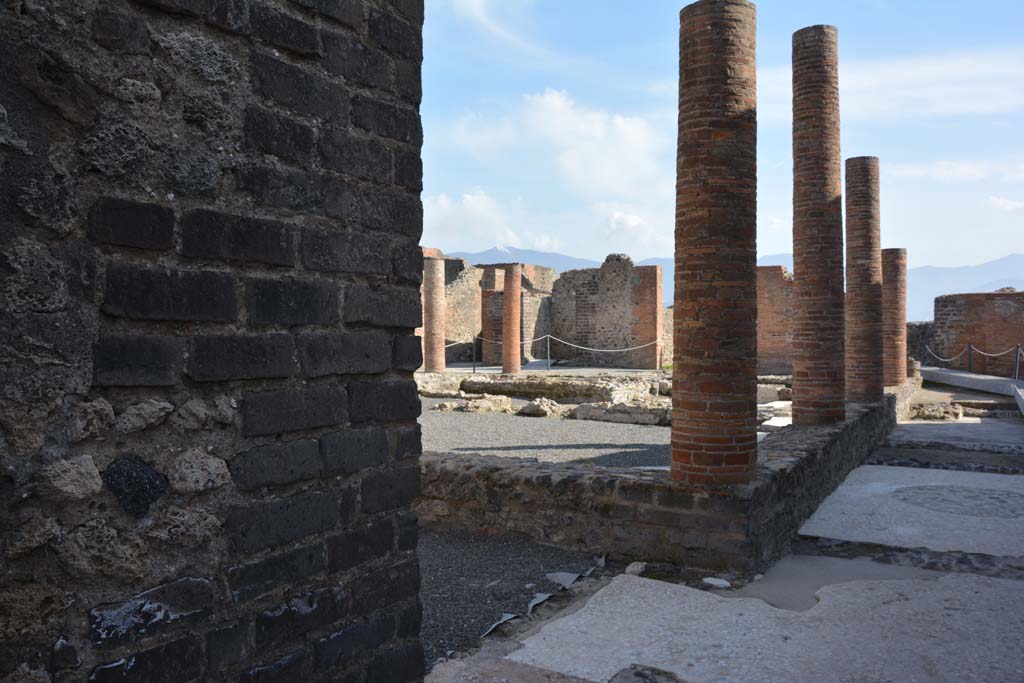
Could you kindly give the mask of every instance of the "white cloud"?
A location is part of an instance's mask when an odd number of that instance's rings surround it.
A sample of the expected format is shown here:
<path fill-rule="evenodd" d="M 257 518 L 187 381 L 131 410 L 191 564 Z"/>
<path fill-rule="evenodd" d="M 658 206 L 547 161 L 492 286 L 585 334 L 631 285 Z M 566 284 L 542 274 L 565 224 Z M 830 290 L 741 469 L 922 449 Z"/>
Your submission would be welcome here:
<path fill-rule="evenodd" d="M 448 251 L 485 249 L 496 246 L 551 250 L 560 249 L 560 243 L 552 236 L 514 228 L 516 209 L 504 206 L 482 190 L 477 189 L 454 199 L 445 193 L 424 198 L 424 230 L 422 244 Z"/>
<path fill-rule="evenodd" d="M 1013 212 L 1024 210 L 1024 201 L 1020 201 L 996 196 L 990 196 L 988 201 L 990 206 L 1004 211 Z"/>
<path fill-rule="evenodd" d="M 529 56 L 539 60 L 561 61 L 565 58 L 556 53 L 523 37 L 508 27 L 496 17 L 497 11 L 515 9 L 533 4 L 532 0 L 503 0 L 499 3 L 489 0 L 454 0 L 453 7 L 458 14 L 472 21 L 489 36 Z"/>
<path fill-rule="evenodd" d="M 847 60 L 840 63 L 840 99 L 843 119 L 849 121 L 885 121 L 967 115 L 997 115 L 1024 111 L 1024 48 L 1012 47 L 938 55 L 929 55 L 873 60 Z M 763 121 L 787 121 L 791 119 L 791 72 L 789 66 L 761 69 L 758 74 L 759 115 Z"/>
<path fill-rule="evenodd" d="M 635 253 L 650 254 L 660 256 L 672 255 L 674 248 L 674 225 L 666 220 L 664 215 L 653 218 L 638 215 L 635 211 L 644 211 L 636 207 L 598 203 L 591 208 L 593 212 L 606 221 L 604 236 L 607 242 L 614 245 L 617 250 Z"/>
<path fill-rule="evenodd" d="M 460 117 L 451 128 L 450 137 L 452 142 L 464 150 L 479 158 L 487 159 L 497 156 L 501 151 L 514 145 L 521 137 L 521 133 L 514 122 L 508 118 L 504 118 L 494 121 L 488 121 L 476 112 L 470 112 Z"/>

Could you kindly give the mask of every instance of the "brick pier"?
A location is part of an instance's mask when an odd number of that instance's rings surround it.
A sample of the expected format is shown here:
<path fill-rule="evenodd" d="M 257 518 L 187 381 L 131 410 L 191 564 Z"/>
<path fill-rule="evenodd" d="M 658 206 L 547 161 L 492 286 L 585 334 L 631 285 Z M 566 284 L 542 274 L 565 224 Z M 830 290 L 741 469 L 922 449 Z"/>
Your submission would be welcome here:
<path fill-rule="evenodd" d="M 517 374 L 521 372 L 521 311 L 522 267 L 518 263 L 505 266 L 501 356 L 503 373 L 512 374 Z"/>
<path fill-rule="evenodd" d="M 423 301 L 424 368 L 426 372 L 434 373 L 445 372 L 446 313 L 445 272 L 445 264 L 444 259 L 428 258 L 424 260 Z"/>
<path fill-rule="evenodd" d="M 843 237 L 837 28 L 830 26 L 812 26 L 796 32 L 793 37 L 793 147 L 794 169 L 793 217 L 794 277 L 793 372 L 793 424 L 814 425 L 835 423 L 845 418 Z"/>
<path fill-rule="evenodd" d="M 875 157 L 849 158 L 846 163 L 847 254 L 846 263 L 847 273 L 846 314 L 846 394 L 849 401 L 881 401 L 884 393 L 883 368 L 882 305 L 882 269 L 880 223 L 879 178 L 879 160 Z"/>
<path fill-rule="evenodd" d="M 883 338 L 884 386 L 901 386 L 907 378 L 906 346 L 907 342 L 906 319 L 906 249 L 884 249 L 882 253 L 883 293 Z"/>
<path fill-rule="evenodd" d="M 700 485 L 730 484 L 750 480 L 756 475 L 756 96 L 756 8 L 744 0 L 703 0 L 685 7 L 680 14 L 680 74 L 675 253 L 676 264 L 674 330 L 673 403 L 671 472 L 674 479 Z"/>

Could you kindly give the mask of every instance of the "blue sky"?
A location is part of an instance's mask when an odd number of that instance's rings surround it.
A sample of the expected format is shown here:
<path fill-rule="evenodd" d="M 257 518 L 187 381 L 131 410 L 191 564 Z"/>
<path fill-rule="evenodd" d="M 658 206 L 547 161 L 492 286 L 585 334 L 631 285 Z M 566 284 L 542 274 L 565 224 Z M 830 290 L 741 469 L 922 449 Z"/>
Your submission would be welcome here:
<path fill-rule="evenodd" d="M 474 251 L 500 245 L 539 249 L 598 259 L 611 252 L 625 252 L 637 259 L 672 255 L 679 0 L 426 0 L 424 83 L 424 244 L 450 251 Z M 764 0 L 758 4 L 759 121 L 759 254 L 791 252 L 790 42 L 793 31 L 815 23 L 839 26 L 843 157 L 879 155 L 882 165 L 883 247 L 908 247 L 911 266 L 975 264 L 1024 250 L 1024 4 L 1018 0 L 986 0 L 985 4 L 946 0 Z"/>

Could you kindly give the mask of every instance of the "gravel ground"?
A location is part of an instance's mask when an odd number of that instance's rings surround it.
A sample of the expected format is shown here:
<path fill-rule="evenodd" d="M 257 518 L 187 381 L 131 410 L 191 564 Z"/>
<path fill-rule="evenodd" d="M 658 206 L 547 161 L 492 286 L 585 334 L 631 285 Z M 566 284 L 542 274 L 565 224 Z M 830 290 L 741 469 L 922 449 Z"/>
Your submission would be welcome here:
<path fill-rule="evenodd" d="M 560 587 L 544 578 L 546 574 L 554 572 L 584 573 L 596 565 L 593 555 L 540 545 L 513 537 L 494 537 L 473 535 L 466 531 L 422 529 L 418 548 L 422 579 L 420 596 L 423 606 L 422 636 L 428 669 L 439 659 L 451 653 L 467 651 L 478 646 L 480 636 L 505 613 L 524 614 L 530 601 L 536 593 L 556 593 Z"/>
<path fill-rule="evenodd" d="M 423 398 L 423 411 L 420 419 L 423 433 L 423 446 L 425 451 L 456 453 L 473 453 L 511 457 L 533 458 L 547 462 L 578 462 L 608 467 L 668 466 L 670 455 L 670 428 L 554 418 L 530 418 L 504 414 L 476 414 L 434 411 L 429 409 L 442 400 Z"/>

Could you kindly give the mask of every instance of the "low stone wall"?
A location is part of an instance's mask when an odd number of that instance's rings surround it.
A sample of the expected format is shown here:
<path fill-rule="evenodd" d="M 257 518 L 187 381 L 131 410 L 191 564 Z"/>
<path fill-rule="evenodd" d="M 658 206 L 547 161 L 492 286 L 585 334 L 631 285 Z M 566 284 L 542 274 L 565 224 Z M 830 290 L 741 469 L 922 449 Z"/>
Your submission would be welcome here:
<path fill-rule="evenodd" d="M 670 562 L 712 568 L 731 568 L 752 572 L 762 570 L 785 553 L 802 523 L 856 466 L 884 441 L 895 424 L 897 412 L 905 410 L 912 392 L 904 387 L 889 393 L 882 404 L 849 406 L 848 419 L 835 426 L 784 429 L 768 436 L 759 447 L 758 479 L 747 484 L 706 490 L 693 488 L 671 480 L 666 472 L 567 464 L 540 463 L 532 459 L 438 454 L 425 454 L 422 463 L 422 495 L 416 506 L 422 524 L 522 534 L 537 542 L 607 554 L 620 558 Z"/>
<path fill-rule="evenodd" d="M 653 384 L 651 378 L 626 379 L 622 378 L 574 377 L 543 375 L 481 375 L 467 376 L 461 383 L 461 389 L 467 393 L 482 394 L 498 394 L 527 399 L 543 397 L 562 403 L 588 403 L 596 402 L 633 403 L 651 397 Z"/>

